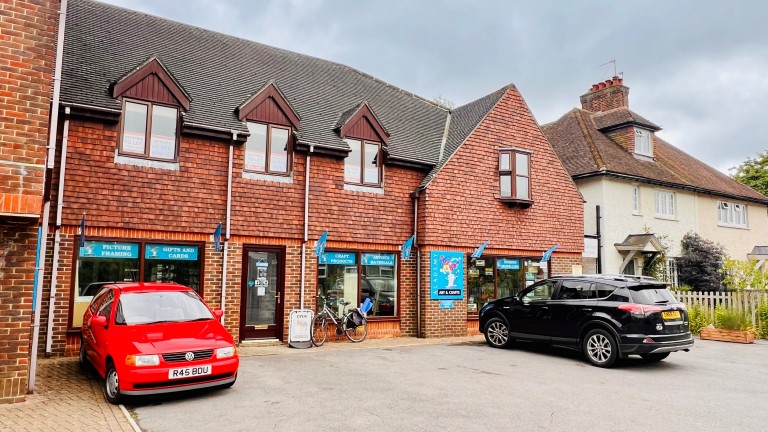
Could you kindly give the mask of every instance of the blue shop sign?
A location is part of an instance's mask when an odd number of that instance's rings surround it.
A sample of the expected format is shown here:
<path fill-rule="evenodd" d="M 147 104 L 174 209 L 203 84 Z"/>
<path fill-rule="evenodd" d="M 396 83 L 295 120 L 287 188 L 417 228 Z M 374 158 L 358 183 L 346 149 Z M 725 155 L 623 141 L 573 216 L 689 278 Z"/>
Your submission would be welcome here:
<path fill-rule="evenodd" d="M 381 266 L 388 266 L 392 267 L 395 266 L 395 254 L 383 254 L 363 253 L 361 259 L 362 265 Z"/>
<path fill-rule="evenodd" d="M 145 250 L 145 259 L 172 260 L 188 260 L 193 261 L 198 259 L 198 246 L 173 245 L 153 244 L 147 244 Z"/>
<path fill-rule="evenodd" d="M 464 298 L 464 253 L 460 252 L 444 251 L 432 251 L 430 257 L 430 298 L 434 300 L 451 300 Z"/>
<path fill-rule="evenodd" d="M 497 269 L 502 270 L 520 270 L 520 259 L 513 259 L 501 258 L 497 260 Z"/>
<path fill-rule="evenodd" d="M 119 258 L 134 259 L 139 257 L 139 245 L 134 243 L 101 242 L 93 241 L 87 241 L 83 246 L 79 248 L 79 258 Z"/>
<path fill-rule="evenodd" d="M 343 265 L 356 265 L 356 253 L 348 252 L 327 252 L 319 256 L 318 264 Z"/>

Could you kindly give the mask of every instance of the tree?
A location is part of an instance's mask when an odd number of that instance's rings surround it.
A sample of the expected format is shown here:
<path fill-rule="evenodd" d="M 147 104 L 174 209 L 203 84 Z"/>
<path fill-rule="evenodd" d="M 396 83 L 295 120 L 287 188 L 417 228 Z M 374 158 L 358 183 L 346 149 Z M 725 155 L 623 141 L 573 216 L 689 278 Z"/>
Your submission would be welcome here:
<path fill-rule="evenodd" d="M 717 291 L 721 289 L 720 269 L 726 256 L 724 247 L 712 241 L 705 239 L 693 232 L 688 232 L 681 241 L 681 255 L 678 261 L 678 275 L 680 283 L 691 286 L 694 291 Z"/>
<path fill-rule="evenodd" d="M 733 178 L 741 183 L 746 185 L 754 189 L 764 195 L 768 195 L 768 151 L 764 151 L 753 158 L 749 158 L 739 166 L 731 169 L 735 171 Z"/>
<path fill-rule="evenodd" d="M 726 258 L 721 272 L 724 276 L 723 283 L 728 289 L 733 290 L 755 289 L 760 290 L 765 290 L 768 283 L 768 274 L 761 271 L 756 260 L 741 261 L 739 260 L 733 260 Z"/>

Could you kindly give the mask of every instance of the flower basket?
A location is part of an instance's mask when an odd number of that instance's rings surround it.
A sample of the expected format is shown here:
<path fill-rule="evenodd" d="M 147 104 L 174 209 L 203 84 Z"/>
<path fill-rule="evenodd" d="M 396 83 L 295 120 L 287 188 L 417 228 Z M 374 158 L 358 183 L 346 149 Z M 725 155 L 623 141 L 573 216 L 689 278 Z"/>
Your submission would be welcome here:
<path fill-rule="evenodd" d="M 750 331 L 740 330 L 729 330 L 710 327 L 705 327 L 701 329 L 700 338 L 704 340 L 711 340 L 740 343 L 754 343 L 754 336 Z"/>

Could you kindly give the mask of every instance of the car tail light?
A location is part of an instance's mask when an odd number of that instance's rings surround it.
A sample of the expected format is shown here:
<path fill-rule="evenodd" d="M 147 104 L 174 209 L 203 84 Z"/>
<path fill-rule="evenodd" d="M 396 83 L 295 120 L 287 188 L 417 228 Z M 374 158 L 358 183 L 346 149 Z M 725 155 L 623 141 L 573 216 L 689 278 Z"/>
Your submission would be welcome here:
<path fill-rule="evenodd" d="M 652 313 L 660 312 L 663 310 L 659 307 L 655 306 L 636 304 L 623 304 L 618 307 L 618 309 L 630 312 L 633 317 L 640 318 L 645 318 Z"/>

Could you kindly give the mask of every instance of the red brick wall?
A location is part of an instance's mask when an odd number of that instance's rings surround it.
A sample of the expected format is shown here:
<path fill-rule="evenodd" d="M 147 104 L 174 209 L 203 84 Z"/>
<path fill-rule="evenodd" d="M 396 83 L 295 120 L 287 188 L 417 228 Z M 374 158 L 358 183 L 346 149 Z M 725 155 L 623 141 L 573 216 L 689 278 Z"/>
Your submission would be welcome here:
<path fill-rule="evenodd" d="M 0 1 L 0 403 L 23 401 L 26 393 L 29 362 L 30 325 L 32 318 L 32 298 L 37 236 L 37 224 L 42 206 L 49 109 L 55 46 L 58 2 L 45 0 L 31 1 Z M 20 218 L 9 224 L 8 215 L 25 217 L 27 224 L 19 225 Z"/>
<path fill-rule="evenodd" d="M 580 194 L 539 128 L 518 91 L 512 87 L 434 179 L 420 199 L 419 243 L 422 247 L 422 277 L 422 293 L 425 297 L 424 308 L 425 336 L 453 336 L 467 333 L 466 301 L 454 301 L 454 309 L 440 309 L 439 301 L 429 300 L 429 250 L 452 250 L 470 253 L 485 240 L 491 240 L 485 253 L 513 256 L 538 256 L 554 244 L 560 245 L 553 257 L 553 272 L 567 268 L 567 273 L 571 272 L 570 263 L 559 264 L 564 256 L 579 260 L 583 245 L 583 208 Z M 499 201 L 498 148 L 518 148 L 531 151 L 531 188 L 534 204 L 526 209 L 509 206 Z"/>
<path fill-rule="evenodd" d="M 615 76 L 612 80 L 608 80 L 595 86 L 588 92 L 580 97 L 581 104 L 583 109 L 594 112 L 599 112 L 622 107 L 628 107 L 628 98 L 629 88 L 623 85 L 623 80 Z M 602 88 L 595 89 L 596 86 L 602 86 Z"/>

